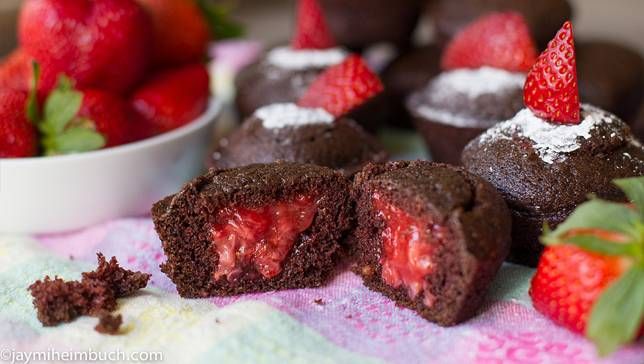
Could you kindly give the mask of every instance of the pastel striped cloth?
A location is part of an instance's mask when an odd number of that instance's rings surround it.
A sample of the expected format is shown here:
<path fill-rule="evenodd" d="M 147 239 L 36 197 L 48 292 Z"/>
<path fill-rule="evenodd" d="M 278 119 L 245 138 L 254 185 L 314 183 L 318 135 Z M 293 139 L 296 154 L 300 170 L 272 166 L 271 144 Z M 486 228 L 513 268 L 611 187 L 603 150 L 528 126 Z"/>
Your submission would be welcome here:
<path fill-rule="evenodd" d="M 158 264 L 165 259 L 150 219 L 125 219 L 111 222 L 70 234 L 38 237 L 0 237 L 0 350 L 22 351 L 69 350 L 119 351 L 126 352 L 143 351 L 162 352 L 165 362 L 172 363 L 370 363 L 384 362 L 393 363 L 558 363 L 567 364 L 599 362 L 590 343 L 584 339 L 554 325 L 531 308 L 527 291 L 532 269 L 505 264 L 493 285 L 487 303 L 476 318 L 452 328 L 443 328 L 425 321 L 410 311 L 396 306 L 384 297 L 365 288 L 358 277 L 349 272 L 341 273 L 325 287 L 222 298 L 191 300 L 179 298 L 171 282 L 159 271 Z M 77 279 L 82 271 L 94 268 L 97 250 L 109 257 L 113 255 L 127 268 L 152 273 L 151 285 L 133 297 L 119 300 L 118 313 L 123 315 L 125 333 L 117 336 L 102 335 L 92 330 L 97 319 L 84 317 L 71 323 L 44 329 L 37 320 L 27 288 L 31 282 L 46 275 Z M 644 364 L 644 345 L 640 344 L 622 350 L 604 361 L 605 363 Z"/>

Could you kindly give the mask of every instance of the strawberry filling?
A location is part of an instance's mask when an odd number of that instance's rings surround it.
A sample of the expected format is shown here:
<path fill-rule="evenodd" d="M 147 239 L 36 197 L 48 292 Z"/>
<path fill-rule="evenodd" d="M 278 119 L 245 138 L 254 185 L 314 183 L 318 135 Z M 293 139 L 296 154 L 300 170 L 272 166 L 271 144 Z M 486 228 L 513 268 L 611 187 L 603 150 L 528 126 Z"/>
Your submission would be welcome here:
<path fill-rule="evenodd" d="M 310 196 L 301 195 L 290 201 L 280 202 L 264 206 L 251 208 L 237 207 L 228 207 L 220 211 L 215 223 L 211 228 L 213 246 L 219 257 L 219 263 L 213 275 L 215 281 L 225 277 L 229 280 L 233 280 L 243 272 L 244 268 L 253 267 L 264 277 L 269 279 L 278 275 L 282 269 L 282 263 L 292 248 L 299 235 L 311 226 L 317 210 L 315 200 Z"/>
<path fill-rule="evenodd" d="M 446 227 L 435 224 L 430 220 L 415 217 L 384 200 L 377 192 L 372 197 L 373 205 L 378 215 L 384 222 L 385 226 L 381 233 L 383 246 L 380 261 L 382 268 L 382 278 L 385 283 L 394 288 L 405 287 L 410 298 L 414 299 L 422 294 L 423 303 L 428 307 L 432 306 L 436 297 L 430 292 L 427 277 L 437 268 L 435 259 L 436 247 L 441 245 L 449 239 L 450 233 Z"/>

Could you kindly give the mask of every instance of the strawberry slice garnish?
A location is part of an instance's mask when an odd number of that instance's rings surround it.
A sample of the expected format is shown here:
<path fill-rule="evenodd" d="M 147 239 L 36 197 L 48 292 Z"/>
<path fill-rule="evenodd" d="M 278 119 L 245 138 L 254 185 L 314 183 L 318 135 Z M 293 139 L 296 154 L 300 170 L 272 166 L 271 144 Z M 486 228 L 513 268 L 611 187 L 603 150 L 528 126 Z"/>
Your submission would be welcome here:
<path fill-rule="evenodd" d="M 457 34 L 447 47 L 442 58 L 442 67 L 447 70 L 462 68 L 478 68 L 484 66 L 489 66 L 515 72 L 527 72 L 534 63 L 537 55 L 536 47 L 527 24 L 523 16 L 515 12 L 503 12 L 501 13 L 492 13 L 482 17 L 472 23 Z"/>
<path fill-rule="evenodd" d="M 337 117 L 345 114 L 368 100 L 383 91 L 383 84 L 376 74 L 371 70 L 360 56 L 356 55 L 351 55 L 343 62 L 329 68 L 318 77 L 312 84 L 302 98 L 298 102 L 299 105 L 305 107 L 316 107 L 323 108 Z"/>
<path fill-rule="evenodd" d="M 546 227 L 542 240 L 547 246 L 540 260 L 530 288 L 530 294 L 535 308 L 556 323 L 580 334 L 584 334 L 595 343 L 601 356 L 610 353 L 620 346 L 634 341 L 644 328 L 644 176 L 614 181 L 635 205 L 629 205 L 593 199 L 579 206 L 568 218 L 552 232 Z"/>
<path fill-rule="evenodd" d="M 580 124 L 580 108 L 574 40 L 572 24 L 567 21 L 549 44 L 547 49 L 541 54 L 528 74 L 524 88 L 524 103 L 536 116 L 555 123 L 566 124 Z"/>
<path fill-rule="evenodd" d="M 322 10 L 317 0 L 299 0 L 297 15 L 297 21 L 296 34 L 292 41 L 292 47 L 295 49 L 324 49 L 334 47 L 336 43 L 331 33 L 326 21 Z"/>

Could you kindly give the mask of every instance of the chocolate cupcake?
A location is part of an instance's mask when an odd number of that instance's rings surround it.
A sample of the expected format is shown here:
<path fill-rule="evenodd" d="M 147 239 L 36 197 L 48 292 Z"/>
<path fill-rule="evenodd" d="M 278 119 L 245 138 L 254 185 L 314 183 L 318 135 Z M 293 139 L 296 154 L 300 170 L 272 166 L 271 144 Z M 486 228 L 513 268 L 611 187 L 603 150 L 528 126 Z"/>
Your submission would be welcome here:
<path fill-rule="evenodd" d="M 242 119 L 248 118 L 259 108 L 271 104 L 280 103 L 295 102 L 301 98 L 313 82 L 328 67 L 339 64 L 348 56 L 348 52 L 341 48 L 317 49 L 297 49 L 287 46 L 282 46 L 270 50 L 257 62 L 242 70 L 236 77 L 235 84 L 237 92 L 236 97 L 236 103 L 237 109 Z"/>
<path fill-rule="evenodd" d="M 434 161 L 459 164 L 461 152 L 467 143 L 490 127 L 515 115 L 523 106 L 523 85 L 526 75 L 495 68 L 483 67 L 478 69 L 461 69 L 445 72 L 430 81 L 427 86 L 413 93 L 407 101 L 407 109 L 412 116 L 415 126 L 425 139 Z"/>
<path fill-rule="evenodd" d="M 558 30 L 562 23 L 572 17 L 572 8 L 567 0 L 437 0 L 433 0 L 430 6 L 430 13 L 435 29 L 436 38 L 440 44 L 445 44 L 470 22 L 486 13 L 496 11 L 506 11 L 510 10 L 519 12 L 525 17 L 540 49 L 545 48 L 550 40 Z"/>
<path fill-rule="evenodd" d="M 440 48 L 435 45 L 429 45 L 416 48 L 402 54 L 392 61 L 384 70 L 381 75 L 390 106 L 391 117 L 390 121 L 393 125 L 401 127 L 408 127 L 412 126 L 411 116 L 408 112 L 405 106 L 405 100 L 412 92 L 418 90 L 423 87 L 434 77 L 440 73 L 440 63 L 441 53 Z"/>
<path fill-rule="evenodd" d="M 633 136 L 628 126 L 614 115 L 589 105 L 583 105 L 581 109 L 581 123 L 570 125 L 549 123 L 535 116 L 531 110 L 525 108 L 512 119 L 497 125 L 470 143 L 463 152 L 463 164 L 467 170 L 482 177 L 492 183 L 504 196 L 512 213 L 513 223 L 513 245 L 509 259 L 514 262 L 535 266 L 543 248 L 539 241 L 544 221 L 553 228 L 565 220 L 568 215 L 592 193 L 607 200 L 625 201 L 623 193 L 612 183 L 613 179 L 644 175 L 644 149 Z"/>
<path fill-rule="evenodd" d="M 181 191 L 155 204 L 152 211 L 154 223 L 167 258 L 160 268 L 176 285 L 181 297 L 225 296 L 243 293 L 318 286 L 324 283 L 332 272 L 340 251 L 340 240 L 351 226 L 351 207 L 348 182 L 343 175 L 328 168 L 302 164 L 283 162 L 225 170 L 212 170 L 188 183 Z"/>
<path fill-rule="evenodd" d="M 644 60 L 638 52 L 618 44 L 601 41 L 578 42 L 576 46 L 577 54 L 577 66 L 579 77 L 579 89 L 581 97 L 587 102 L 614 113 L 631 125 L 642 102 L 644 91 Z"/>
<path fill-rule="evenodd" d="M 318 0 L 323 10 L 331 32 L 338 43 L 356 51 L 360 51 L 371 45 L 382 43 L 389 43 L 400 48 L 404 48 L 411 44 L 412 37 L 424 4 L 424 0 Z"/>
<path fill-rule="evenodd" d="M 262 107 L 278 103 L 296 103 L 305 95 L 312 85 L 334 67 L 341 67 L 343 63 L 358 56 L 349 54 L 339 48 L 334 48 L 323 50 L 297 50 L 287 47 L 282 47 L 270 50 L 263 59 L 240 72 L 235 81 L 237 90 L 236 101 L 237 109 L 241 118 L 245 119 L 253 115 L 256 110 Z M 367 130 L 373 132 L 387 120 L 389 107 L 385 93 L 378 93 L 349 110 L 344 116 L 353 119 Z M 342 84 L 348 88 L 353 86 L 348 84 Z M 378 78 L 374 73 L 371 77 Z"/>
<path fill-rule="evenodd" d="M 314 164 L 329 167 L 350 175 L 369 162 L 384 162 L 388 157 L 387 153 L 376 139 L 351 119 L 345 118 L 336 119 L 323 109 L 304 108 L 293 104 L 273 104 L 259 109 L 241 127 L 228 137 L 220 141 L 219 146 L 213 154 L 210 162 L 212 167 L 221 168 L 229 168 L 258 163 L 268 163 L 280 160 Z"/>
<path fill-rule="evenodd" d="M 491 184 L 457 167 L 429 162 L 393 162 L 382 165 L 369 165 L 355 176 L 352 193 L 357 204 L 357 226 L 351 238 L 352 247 L 356 262 L 353 269 L 370 289 L 382 293 L 399 304 L 415 311 L 424 318 L 444 326 L 455 325 L 473 316 L 481 305 L 487 288 L 508 252 L 510 243 L 510 215 L 502 198 Z"/>

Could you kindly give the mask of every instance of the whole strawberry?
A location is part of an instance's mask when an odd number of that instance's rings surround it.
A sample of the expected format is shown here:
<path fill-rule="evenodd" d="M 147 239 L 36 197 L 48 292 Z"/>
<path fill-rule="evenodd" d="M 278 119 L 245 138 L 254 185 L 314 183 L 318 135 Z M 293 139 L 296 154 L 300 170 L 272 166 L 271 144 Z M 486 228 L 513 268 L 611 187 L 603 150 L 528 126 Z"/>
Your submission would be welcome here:
<path fill-rule="evenodd" d="M 584 334 L 596 343 L 600 354 L 608 354 L 620 346 L 635 340 L 644 327 L 644 176 L 616 181 L 635 206 L 593 199 L 577 208 L 570 217 L 553 231 L 546 230 L 542 239 L 547 246 L 540 260 L 530 288 L 530 294 L 535 308 L 558 324 L 580 334 Z"/>
<path fill-rule="evenodd" d="M 505 12 L 503 13 L 492 13 L 482 17 L 468 26 L 458 33 L 445 49 L 441 62 L 443 69 L 449 70 L 460 68 L 478 68 L 484 66 L 489 66 L 515 72 L 527 72 L 535 62 L 537 54 L 536 47 L 525 19 L 521 14 L 514 12 Z"/>
<path fill-rule="evenodd" d="M 25 92 L 29 92 L 33 81 L 33 62 L 36 61 L 23 50 L 19 48 L 14 51 L 0 62 L 0 88 L 6 88 Z M 38 92 L 39 98 L 43 99 L 46 97 L 47 91 L 52 89 L 56 82 L 56 76 L 50 72 L 43 74 L 41 71 L 38 82 Z"/>
<path fill-rule="evenodd" d="M 541 54 L 528 74 L 524 88 L 524 103 L 536 116 L 555 123 L 566 124 L 580 124 L 580 106 L 576 62 L 576 57 L 572 24 L 568 20 L 549 44 L 547 49 Z"/>
<path fill-rule="evenodd" d="M 76 116 L 84 119 L 89 123 L 91 123 L 93 128 L 105 138 L 105 147 L 110 147 L 125 144 L 133 139 L 130 128 L 129 107 L 127 103 L 120 96 L 103 91 L 94 89 L 82 90 L 83 97 L 81 106 Z"/>
<path fill-rule="evenodd" d="M 32 123 L 27 117 L 27 102 L 28 98 L 27 93 L 19 91 L 4 89 L 0 89 L 0 158 L 17 158 L 34 156 L 37 152 L 37 140 L 36 131 Z"/>
<path fill-rule="evenodd" d="M 322 49 L 334 47 L 336 43 L 333 38 L 324 16 L 323 12 L 317 0 L 299 0 L 297 10 L 297 22 L 295 35 L 292 41 L 292 47 L 296 49 Z"/>
<path fill-rule="evenodd" d="M 130 100 L 132 108 L 138 113 L 139 121 L 145 124 L 150 130 L 150 134 L 157 134 L 172 130 L 184 125 L 195 119 L 206 110 L 210 95 L 209 76 L 205 67 L 199 63 L 174 70 L 166 71 L 157 75 L 134 92 Z"/>
<path fill-rule="evenodd" d="M 195 0 L 137 0 L 149 14 L 152 20 L 154 41 L 153 52 L 154 63 L 163 66 L 181 65 L 187 63 L 198 62 L 205 58 L 207 44 L 210 38 L 210 28 Z"/>
<path fill-rule="evenodd" d="M 332 114 L 336 116 L 341 116 L 356 108 L 383 91 L 383 87 L 382 83 L 376 74 L 370 70 L 363 59 L 357 55 L 351 55 L 343 62 L 329 68 L 319 76 L 311 85 L 307 91 L 298 102 L 299 106 L 310 107 L 317 107 L 325 109 Z"/>
<path fill-rule="evenodd" d="M 45 155 L 69 154 L 89 151 L 123 144 L 132 140 L 127 103 L 118 96 L 101 90 L 89 89 L 80 92 L 74 88 L 70 79 L 62 75 L 56 88 L 50 93 L 45 102 L 42 115 L 38 116 L 37 124 L 42 136 L 41 142 L 43 151 Z"/>
<path fill-rule="evenodd" d="M 78 88 L 99 88 L 118 93 L 126 92 L 143 78 L 148 63 L 151 28 L 149 17 L 134 0 L 26 0 L 23 4 L 19 19 L 18 31 L 20 45 L 28 55 L 36 59 L 43 69 L 43 74 L 65 74 L 72 78 Z"/>

